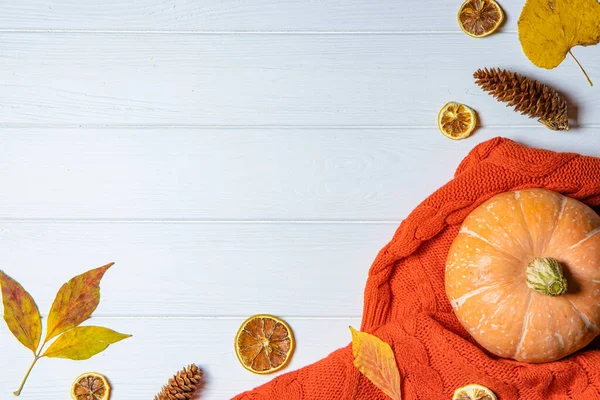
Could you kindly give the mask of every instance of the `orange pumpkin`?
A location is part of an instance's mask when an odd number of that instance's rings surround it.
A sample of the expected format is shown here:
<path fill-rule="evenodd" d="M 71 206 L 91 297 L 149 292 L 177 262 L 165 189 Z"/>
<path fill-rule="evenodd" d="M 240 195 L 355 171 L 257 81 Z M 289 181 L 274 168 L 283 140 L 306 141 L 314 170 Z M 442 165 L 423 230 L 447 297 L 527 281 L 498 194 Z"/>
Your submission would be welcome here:
<path fill-rule="evenodd" d="M 465 220 L 449 252 L 446 268 L 446 293 L 460 322 L 480 345 L 497 356 L 533 363 L 554 361 L 573 353 L 590 343 L 600 332 L 600 218 L 592 209 L 580 202 L 557 193 L 542 189 L 526 189 L 497 195 L 474 210 Z"/>

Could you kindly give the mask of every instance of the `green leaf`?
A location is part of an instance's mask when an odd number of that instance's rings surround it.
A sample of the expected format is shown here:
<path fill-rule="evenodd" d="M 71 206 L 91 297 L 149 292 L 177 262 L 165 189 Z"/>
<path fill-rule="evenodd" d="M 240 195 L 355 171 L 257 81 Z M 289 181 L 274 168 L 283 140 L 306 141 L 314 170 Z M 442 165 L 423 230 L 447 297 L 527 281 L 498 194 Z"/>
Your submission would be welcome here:
<path fill-rule="evenodd" d="M 35 354 L 41 338 L 42 327 L 41 323 L 41 319 L 37 305 L 29 293 L 17 282 L 7 275 L 2 271 L 0 271 L 0 284 L 4 309 L 4 318 L 10 330 L 13 334 L 24 346 L 28 348 Z"/>
<path fill-rule="evenodd" d="M 60 358 L 65 358 L 73 360 L 85 360 L 103 351 L 110 345 L 132 336 L 131 335 L 119 333 L 107 328 L 95 326 L 84 326 L 71 329 L 60 336 L 50 346 L 41 357 Z"/>

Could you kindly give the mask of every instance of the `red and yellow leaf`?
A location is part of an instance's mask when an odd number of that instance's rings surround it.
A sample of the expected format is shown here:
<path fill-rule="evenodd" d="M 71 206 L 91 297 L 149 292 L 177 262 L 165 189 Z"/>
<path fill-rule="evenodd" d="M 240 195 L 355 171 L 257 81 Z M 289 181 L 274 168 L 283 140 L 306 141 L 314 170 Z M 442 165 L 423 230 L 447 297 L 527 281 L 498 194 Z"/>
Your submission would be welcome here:
<path fill-rule="evenodd" d="M 114 263 L 111 263 L 104 266 L 86 272 L 71 279 L 60 288 L 54 301 L 49 314 L 47 324 L 46 342 L 64 332 L 77 326 L 89 318 L 98 306 L 100 299 L 100 281 L 105 273 Z"/>
<path fill-rule="evenodd" d="M 359 332 L 350 327 L 352 335 L 352 347 L 354 358 L 354 364 L 357 369 L 385 394 L 394 400 L 401 400 L 401 387 L 400 375 L 392 349 L 387 343 L 375 336 L 364 332 Z"/>
<path fill-rule="evenodd" d="M 37 305 L 29 293 L 17 282 L 0 270 L 0 281 L 4 310 L 4 319 L 13 335 L 26 347 L 35 353 L 38 347 L 41 337 L 42 328 L 41 319 Z"/>
<path fill-rule="evenodd" d="M 80 326 L 72 329 L 66 332 L 56 339 L 44 353 L 41 357 L 60 358 L 65 358 L 73 360 L 85 360 L 103 351 L 110 345 L 132 336 L 131 335 L 119 333 L 107 328 L 95 326 Z"/>

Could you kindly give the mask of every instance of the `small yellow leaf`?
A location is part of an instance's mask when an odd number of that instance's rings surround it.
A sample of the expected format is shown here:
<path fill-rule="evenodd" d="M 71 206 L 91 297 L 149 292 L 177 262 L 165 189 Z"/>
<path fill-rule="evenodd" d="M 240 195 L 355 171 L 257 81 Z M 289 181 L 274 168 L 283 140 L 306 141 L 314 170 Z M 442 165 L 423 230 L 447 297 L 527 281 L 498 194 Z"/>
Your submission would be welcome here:
<path fill-rule="evenodd" d="M 518 23 L 519 38 L 524 52 L 534 65 L 539 67 L 550 69 L 557 67 L 565 58 L 574 46 L 580 45 L 585 46 L 598 44 L 600 40 L 600 3 L 596 0 L 527 0 L 520 16 Z"/>
<path fill-rule="evenodd" d="M 37 305 L 29 293 L 17 282 L 0 270 L 0 284 L 2 295 L 4 310 L 4 319 L 13 335 L 26 347 L 30 349 L 35 354 L 41 338 L 42 327 L 41 323 L 41 319 Z"/>
<path fill-rule="evenodd" d="M 105 350 L 109 345 L 130 337 L 131 335 L 119 333 L 107 328 L 95 326 L 84 326 L 74 328 L 66 332 L 62 335 L 46 350 L 42 356 L 53 358 L 65 358 L 73 360 L 85 360 Z"/>
<path fill-rule="evenodd" d="M 105 273 L 114 263 L 111 263 L 106 265 L 86 272 L 71 279 L 60 288 L 50 310 L 47 322 L 47 331 L 45 341 L 46 342 L 64 332 L 79 325 L 90 317 L 99 304 L 100 298 L 100 281 Z"/>
<path fill-rule="evenodd" d="M 385 394 L 394 400 L 401 400 L 400 374 L 396 362 L 394 354 L 390 346 L 385 342 L 373 335 L 363 332 L 359 332 L 350 327 L 352 335 L 352 347 L 354 358 L 354 364 L 357 369 Z"/>

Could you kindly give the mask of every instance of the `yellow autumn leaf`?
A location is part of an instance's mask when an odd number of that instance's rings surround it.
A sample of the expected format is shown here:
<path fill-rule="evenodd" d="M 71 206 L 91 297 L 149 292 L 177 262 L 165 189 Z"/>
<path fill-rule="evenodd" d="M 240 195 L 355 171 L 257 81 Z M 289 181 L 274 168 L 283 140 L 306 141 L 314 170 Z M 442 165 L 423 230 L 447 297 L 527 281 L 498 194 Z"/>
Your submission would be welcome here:
<path fill-rule="evenodd" d="M 99 285 L 101 280 L 105 273 L 114 263 L 111 263 L 104 266 L 90 270 L 84 273 L 74 277 L 67 282 L 59 289 L 48 316 L 45 342 L 72 328 L 77 326 L 89 318 L 98 306 L 100 299 L 100 290 Z"/>
<path fill-rule="evenodd" d="M 17 282 L 7 275 L 2 271 L 0 271 L 0 284 L 4 309 L 4 318 L 10 330 L 13 334 L 24 346 L 28 348 L 35 354 L 41 338 L 42 328 L 41 319 L 37 305 L 29 293 Z"/>
<path fill-rule="evenodd" d="M 50 346 L 41 357 L 58 358 L 65 358 L 73 360 L 85 360 L 103 351 L 110 345 L 130 337 L 131 335 L 119 333 L 107 328 L 95 326 L 82 326 L 71 329 L 63 334 L 55 341 Z"/>
<path fill-rule="evenodd" d="M 591 81 L 571 51 L 574 46 L 585 46 L 598 44 L 600 40 L 600 3 L 596 0 L 527 0 L 519 18 L 518 25 L 519 38 L 524 52 L 533 64 L 539 67 L 550 69 L 557 67 L 565 59 L 567 52 L 571 54 L 586 76 L 591 86 Z"/>
<path fill-rule="evenodd" d="M 357 369 L 385 394 L 393 400 L 401 400 L 400 374 L 396 362 L 394 354 L 390 346 L 385 342 L 373 335 L 364 332 L 360 332 L 350 327 L 352 335 L 352 347 L 354 358 L 354 364 Z"/>

